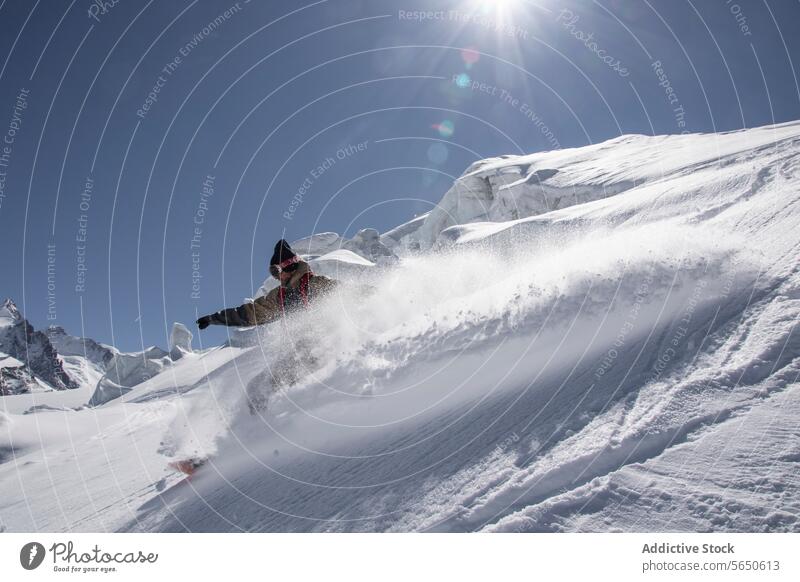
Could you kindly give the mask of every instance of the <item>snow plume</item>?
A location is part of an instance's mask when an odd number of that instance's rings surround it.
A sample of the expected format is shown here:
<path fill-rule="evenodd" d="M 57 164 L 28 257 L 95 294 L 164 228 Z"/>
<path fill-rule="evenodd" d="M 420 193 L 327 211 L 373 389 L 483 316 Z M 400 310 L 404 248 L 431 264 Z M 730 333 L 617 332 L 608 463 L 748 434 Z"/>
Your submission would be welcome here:
<path fill-rule="evenodd" d="M 316 304 L 312 310 L 260 329 L 258 345 L 232 363 L 236 374 L 217 372 L 207 379 L 209 389 L 186 395 L 171 435 L 181 455 L 212 454 L 232 426 L 242 427 L 235 439 L 263 441 L 265 424 L 290 440 L 301 434 L 306 447 L 332 454 L 346 438 L 363 438 L 365 432 L 418 421 L 515 389 L 528 386 L 556 371 L 584 365 L 599 380 L 615 367 L 619 352 L 672 323 L 684 321 L 684 331 L 673 331 L 679 339 L 708 322 L 707 312 L 721 311 L 729 297 L 754 284 L 756 277 L 755 258 L 741 251 L 742 242 L 705 228 L 645 226 L 586 232 L 566 229 L 515 238 L 491 234 L 474 243 L 408 259 L 361 282 L 344 283 L 338 292 Z M 293 383 L 271 395 L 269 411 L 250 419 L 245 398 L 247 384 L 266 368 L 280 375 L 287 361 L 295 363 Z M 649 369 L 651 381 L 664 377 L 679 358 L 675 349 Z"/>

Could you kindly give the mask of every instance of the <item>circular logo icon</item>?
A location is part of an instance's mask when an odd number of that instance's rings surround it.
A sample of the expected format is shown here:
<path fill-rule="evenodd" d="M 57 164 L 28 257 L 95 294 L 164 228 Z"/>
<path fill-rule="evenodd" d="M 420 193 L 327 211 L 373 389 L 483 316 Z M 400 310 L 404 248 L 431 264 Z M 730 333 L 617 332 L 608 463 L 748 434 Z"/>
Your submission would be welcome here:
<path fill-rule="evenodd" d="M 33 570 L 40 566 L 45 557 L 45 549 L 43 545 L 37 542 L 30 542 L 23 546 L 20 552 L 20 562 L 23 568 L 27 570 Z"/>

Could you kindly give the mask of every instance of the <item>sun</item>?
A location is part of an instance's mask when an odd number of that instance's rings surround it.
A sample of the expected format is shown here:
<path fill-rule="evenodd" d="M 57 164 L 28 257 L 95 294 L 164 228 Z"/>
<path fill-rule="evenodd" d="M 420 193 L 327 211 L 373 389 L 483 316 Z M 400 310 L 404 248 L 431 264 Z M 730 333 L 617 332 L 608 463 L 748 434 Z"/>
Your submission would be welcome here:
<path fill-rule="evenodd" d="M 467 4 L 473 16 L 479 18 L 485 25 L 494 26 L 500 31 L 509 29 L 514 22 L 520 19 L 524 19 L 527 11 L 525 6 L 526 0 L 467 0 Z"/>
<path fill-rule="evenodd" d="M 485 13 L 507 13 L 511 11 L 515 5 L 519 3 L 519 0 L 478 0 L 476 3 L 481 11 Z"/>

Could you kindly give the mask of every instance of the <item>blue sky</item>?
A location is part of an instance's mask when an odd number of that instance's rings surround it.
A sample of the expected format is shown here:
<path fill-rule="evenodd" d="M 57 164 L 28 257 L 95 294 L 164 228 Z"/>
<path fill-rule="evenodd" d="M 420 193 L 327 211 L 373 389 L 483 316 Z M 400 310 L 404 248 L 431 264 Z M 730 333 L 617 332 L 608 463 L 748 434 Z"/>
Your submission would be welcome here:
<path fill-rule="evenodd" d="M 0 2 L 0 243 L 3 266 L 0 295 L 13 297 L 37 329 L 52 323 L 128 350 L 165 343 L 173 320 L 186 322 L 252 295 L 266 275 L 266 265 L 276 238 L 296 239 L 314 232 L 334 231 L 350 235 L 364 226 L 385 230 L 431 208 L 468 164 L 478 158 L 586 145 L 627 133 L 655 134 L 733 130 L 800 118 L 800 91 L 793 64 L 800 63 L 800 3 L 771 1 L 481 1 L 415 2 L 330 0 L 316 2 L 146 1 L 120 0 L 116 2 L 7 0 Z M 224 329 L 202 333 L 205 346 L 223 339 Z"/>

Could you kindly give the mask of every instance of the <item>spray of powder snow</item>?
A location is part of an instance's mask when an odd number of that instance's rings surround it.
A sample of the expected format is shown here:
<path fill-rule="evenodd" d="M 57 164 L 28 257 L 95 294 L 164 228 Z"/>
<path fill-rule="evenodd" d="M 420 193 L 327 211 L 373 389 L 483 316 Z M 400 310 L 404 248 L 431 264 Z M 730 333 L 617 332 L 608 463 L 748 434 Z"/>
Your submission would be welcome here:
<path fill-rule="evenodd" d="M 343 284 L 337 293 L 317 303 L 312 310 L 260 329 L 258 342 L 245 360 L 237 361 L 236 372 L 207 382 L 207 389 L 195 391 L 172 428 L 170 438 L 182 454 L 214 454 L 218 440 L 231 426 L 250 422 L 245 401 L 246 386 L 255 375 L 297 353 L 300 371 L 296 382 L 271 396 L 268 416 L 330 425 L 338 428 L 319 431 L 320 439 L 327 439 L 342 426 L 373 426 L 376 422 L 391 424 L 436 407 L 458 405 L 504 383 L 521 382 L 552 357 L 553 346 L 559 346 L 558 361 L 567 365 L 590 351 L 601 354 L 615 339 L 607 333 L 596 337 L 600 324 L 627 311 L 636 300 L 642 303 L 639 330 L 643 333 L 667 312 L 680 310 L 699 281 L 704 281 L 704 302 L 722 296 L 723 275 L 737 265 L 737 286 L 752 285 L 754 276 L 741 242 L 712 232 L 680 226 L 667 230 L 662 226 L 603 231 L 562 233 L 556 237 L 503 240 L 488 238 L 484 243 L 406 259 L 397 266 Z M 459 376 L 459 367 L 469 369 L 470 359 L 482 361 L 503 342 L 505 355 L 466 381 Z M 558 345 L 567 330 L 579 329 L 592 344 Z M 648 282 L 644 300 L 641 296 L 643 280 Z M 360 405 L 370 400 L 369 413 Z M 315 431 L 304 424 L 305 433 Z"/>

